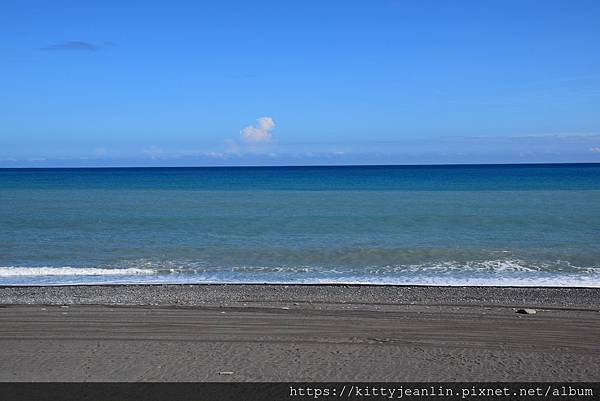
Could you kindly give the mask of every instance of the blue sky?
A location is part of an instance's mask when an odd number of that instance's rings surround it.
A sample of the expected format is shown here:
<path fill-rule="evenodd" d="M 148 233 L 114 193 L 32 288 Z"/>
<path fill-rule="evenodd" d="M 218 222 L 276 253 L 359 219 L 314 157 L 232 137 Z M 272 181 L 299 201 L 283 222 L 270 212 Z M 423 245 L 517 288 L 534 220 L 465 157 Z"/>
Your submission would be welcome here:
<path fill-rule="evenodd" d="M 404 1 L 400 0 L 346 1 L 17 1 L 6 0 L 0 6 L 0 166 L 227 165 L 426 163 L 583 162 L 600 160 L 600 4 L 597 0 L 533 1 Z"/>

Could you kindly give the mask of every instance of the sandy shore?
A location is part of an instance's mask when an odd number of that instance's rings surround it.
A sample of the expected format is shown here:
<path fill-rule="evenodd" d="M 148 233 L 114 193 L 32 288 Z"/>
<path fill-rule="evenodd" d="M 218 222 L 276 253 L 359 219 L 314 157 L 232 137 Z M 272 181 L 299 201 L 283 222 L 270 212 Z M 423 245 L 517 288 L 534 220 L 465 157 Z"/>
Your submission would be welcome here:
<path fill-rule="evenodd" d="M 324 285 L 320 286 L 246 285 L 159 285 L 143 286 L 0 287 L 0 381 L 9 381 L 429 381 L 600 381 L 600 289 L 568 288 L 420 287 Z M 536 314 L 518 314 L 513 308 L 534 308 Z"/>

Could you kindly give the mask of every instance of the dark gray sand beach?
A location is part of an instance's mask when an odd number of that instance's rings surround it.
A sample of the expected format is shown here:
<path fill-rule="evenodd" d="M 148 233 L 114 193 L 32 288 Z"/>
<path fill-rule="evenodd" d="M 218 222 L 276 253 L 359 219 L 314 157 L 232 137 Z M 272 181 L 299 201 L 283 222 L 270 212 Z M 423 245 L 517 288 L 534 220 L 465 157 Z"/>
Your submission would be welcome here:
<path fill-rule="evenodd" d="M 0 381 L 420 381 L 600 381 L 600 288 L 405 287 L 401 286 L 281 285 L 131 285 L 117 286 L 0 287 Z M 517 313 L 522 308 L 533 309 L 532 313 Z"/>

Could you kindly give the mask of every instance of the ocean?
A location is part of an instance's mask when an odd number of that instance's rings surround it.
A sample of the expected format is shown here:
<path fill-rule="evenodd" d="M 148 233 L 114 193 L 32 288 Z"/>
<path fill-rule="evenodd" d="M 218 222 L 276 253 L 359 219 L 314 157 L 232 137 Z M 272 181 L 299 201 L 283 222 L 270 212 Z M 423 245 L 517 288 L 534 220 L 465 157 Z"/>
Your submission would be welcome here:
<path fill-rule="evenodd" d="M 124 283 L 357 283 L 419 285 L 569 286 L 600 287 L 600 164 L 562 164 L 556 165 L 357 166 L 327 167 L 148 168 L 24 169 L 0 169 L 0 285 L 48 285 Z"/>

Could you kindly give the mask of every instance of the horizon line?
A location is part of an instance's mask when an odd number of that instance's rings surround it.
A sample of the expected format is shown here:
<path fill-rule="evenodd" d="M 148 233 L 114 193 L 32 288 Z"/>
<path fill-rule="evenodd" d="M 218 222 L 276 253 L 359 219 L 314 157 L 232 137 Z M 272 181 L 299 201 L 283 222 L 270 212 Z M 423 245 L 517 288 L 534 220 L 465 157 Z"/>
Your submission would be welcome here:
<path fill-rule="evenodd" d="M 160 166 L 137 166 L 133 165 L 113 166 L 58 166 L 44 167 L 40 166 L 10 167 L 0 167 L 0 170 L 34 170 L 69 169 L 163 169 L 218 168 L 291 168 L 314 167 L 436 167 L 469 166 L 537 166 L 570 165 L 600 165 L 600 162 L 535 162 L 513 163 L 508 162 L 504 163 L 456 163 L 412 164 L 333 164 L 279 165 L 218 165 Z"/>

